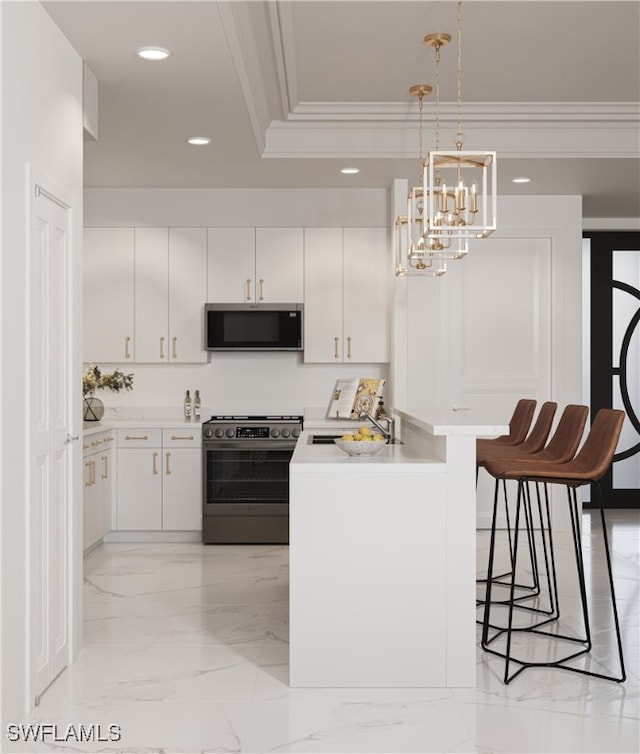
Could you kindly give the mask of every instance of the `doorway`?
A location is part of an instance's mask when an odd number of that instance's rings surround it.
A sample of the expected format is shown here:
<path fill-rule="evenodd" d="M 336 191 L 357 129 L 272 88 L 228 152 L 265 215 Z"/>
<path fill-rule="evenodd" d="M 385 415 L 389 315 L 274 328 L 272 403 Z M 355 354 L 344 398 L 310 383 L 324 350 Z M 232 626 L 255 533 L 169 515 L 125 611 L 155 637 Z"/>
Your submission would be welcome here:
<path fill-rule="evenodd" d="M 612 468 L 602 481 L 605 508 L 640 508 L 640 232 L 616 232 L 592 232 L 583 234 L 589 245 L 590 303 L 590 402 L 592 417 L 599 408 L 618 408 L 625 411 L 626 417 Z"/>

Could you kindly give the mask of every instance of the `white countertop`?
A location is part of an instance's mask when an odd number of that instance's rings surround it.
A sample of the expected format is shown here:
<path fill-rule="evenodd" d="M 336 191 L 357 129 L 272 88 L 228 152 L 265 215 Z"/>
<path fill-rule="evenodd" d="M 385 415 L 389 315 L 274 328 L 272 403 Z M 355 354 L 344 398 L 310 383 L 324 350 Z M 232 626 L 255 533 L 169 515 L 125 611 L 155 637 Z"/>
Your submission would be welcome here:
<path fill-rule="evenodd" d="M 405 410 L 393 409 L 394 415 L 399 416 L 403 421 L 407 421 L 435 436 L 498 436 L 508 433 L 509 429 L 508 424 L 498 423 L 495 419 L 495 414 L 490 414 L 478 409 L 470 409 L 462 408 L 458 409 L 433 407 L 411 407 Z"/>
<path fill-rule="evenodd" d="M 191 429 L 199 433 L 201 428 L 202 420 L 186 421 L 182 419 L 147 419 L 125 418 L 110 418 L 95 422 L 83 422 L 83 436 L 89 436 L 109 429 L 126 428 L 168 428 Z"/>
<path fill-rule="evenodd" d="M 437 459 L 427 457 L 423 452 L 419 452 L 403 444 L 388 445 L 373 456 L 350 456 L 334 444 L 313 445 L 308 442 L 313 434 L 331 434 L 326 431 L 303 431 L 298 441 L 291 460 L 292 471 L 315 471 L 360 472 L 366 467 L 368 473 L 384 472 L 389 470 L 418 471 L 423 472 L 427 470 L 437 472 L 445 472 L 445 464 Z"/>

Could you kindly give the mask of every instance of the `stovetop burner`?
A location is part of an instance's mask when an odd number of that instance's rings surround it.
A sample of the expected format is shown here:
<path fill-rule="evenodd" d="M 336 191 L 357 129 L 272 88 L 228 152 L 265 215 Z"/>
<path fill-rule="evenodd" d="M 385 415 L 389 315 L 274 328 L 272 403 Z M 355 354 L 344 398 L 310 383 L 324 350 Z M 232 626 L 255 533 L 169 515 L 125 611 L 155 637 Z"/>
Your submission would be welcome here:
<path fill-rule="evenodd" d="M 206 423 L 221 421 L 227 422 L 246 421 L 289 421 L 302 422 L 303 417 L 294 415 L 213 415 Z"/>

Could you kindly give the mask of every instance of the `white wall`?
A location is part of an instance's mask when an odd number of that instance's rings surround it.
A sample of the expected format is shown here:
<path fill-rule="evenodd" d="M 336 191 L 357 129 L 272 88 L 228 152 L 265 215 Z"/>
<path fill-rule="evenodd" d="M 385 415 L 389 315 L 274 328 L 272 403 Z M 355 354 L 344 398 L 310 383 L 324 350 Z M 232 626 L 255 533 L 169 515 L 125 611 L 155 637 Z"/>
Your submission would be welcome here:
<path fill-rule="evenodd" d="M 2 418 L 0 441 L 1 460 L 0 543 L 2 574 L 0 583 L 1 637 L 0 655 L 1 677 L 0 722 L 3 733 L 8 723 L 17 722 L 30 706 L 28 683 L 28 509 L 28 457 L 27 453 L 30 391 L 28 381 L 29 286 L 28 269 L 27 166 L 62 189 L 72 198 L 73 229 L 76 238 L 81 238 L 82 182 L 82 61 L 38 2 L 28 2 L 1 4 L 2 96 L 2 204 L 1 297 L 0 406 Z M 76 474 L 74 481 L 75 499 L 81 501 L 81 478 Z M 76 356 L 78 379 L 80 366 L 79 340 L 74 337 L 72 343 Z M 80 592 L 80 571 L 76 563 L 76 586 Z M 76 287 L 73 293 L 77 300 L 81 288 Z M 79 536 L 78 551 L 81 555 L 81 540 Z M 79 405 L 76 420 L 80 424 Z"/>
<path fill-rule="evenodd" d="M 84 224 L 88 227 L 149 226 L 154 227 L 209 227 L 224 226 L 251 227 L 378 227 L 387 225 L 389 212 L 389 191 L 380 189 L 86 189 L 85 193 Z M 108 409 L 125 408 L 133 415 L 132 407 L 165 407 L 176 410 L 181 408 L 185 390 L 200 390 L 204 416 L 208 413 L 255 413 L 286 414 L 303 413 L 305 408 L 326 407 L 336 379 L 340 377 L 386 376 L 387 366 L 378 364 L 305 364 L 301 354 L 279 353 L 261 354 L 219 353 L 210 355 L 210 363 L 199 365 L 121 365 L 122 369 L 135 375 L 133 392 L 115 394 L 103 391 L 100 396 Z"/>

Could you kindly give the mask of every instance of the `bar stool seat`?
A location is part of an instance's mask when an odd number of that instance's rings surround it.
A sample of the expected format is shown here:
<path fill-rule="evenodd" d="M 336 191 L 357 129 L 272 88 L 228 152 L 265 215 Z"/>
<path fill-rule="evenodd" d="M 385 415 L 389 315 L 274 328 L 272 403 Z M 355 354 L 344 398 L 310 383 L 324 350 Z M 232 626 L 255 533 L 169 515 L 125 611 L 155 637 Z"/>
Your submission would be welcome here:
<path fill-rule="evenodd" d="M 501 459 L 487 460 L 485 466 L 488 472 L 498 480 L 517 480 L 518 488 L 515 521 L 512 570 L 507 626 L 497 632 L 506 635 L 506 648 L 500 651 L 491 646 L 498 635 L 489 638 L 494 559 L 495 555 L 495 515 L 492 525 L 481 644 L 484 650 L 505 659 L 504 682 L 508 683 L 526 668 L 537 667 L 553 667 L 622 683 L 626 678 L 603 503 L 599 481 L 610 468 L 625 417 L 624 411 L 602 408 L 597 414 L 584 444 L 576 456 L 570 460 L 560 462 L 543 459 Z M 517 565 L 520 520 L 526 501 L 527 482 L 544 483 L 545 489 L 550 546 L 552 553 L 554 547 L 546 484 L 558 484 L 566 486 L 581 605 L 584 637 L 543 630 L 539 623 L 532 626 L 515 627 L 513 622 L 515 602 L 515 576 Z M 606 565 L 620 670 L 620 675 L 605 674 L 567 664 L 573 659 L 590 652 L 592 648 L 591 631 L 581 542 L 580 515 L 576 492 L 577 488 L 587 484 L 592 485 L 600 512 Z M 582 644 L 581 648 L 555 660 L 534 661 L 515 656 L 512 651 L 513 637 L 521 634 L 541 635 L 552 641 L 564 641 Z M 512 662 L 519 666 L 515 672 L 509 673 Z"/>

